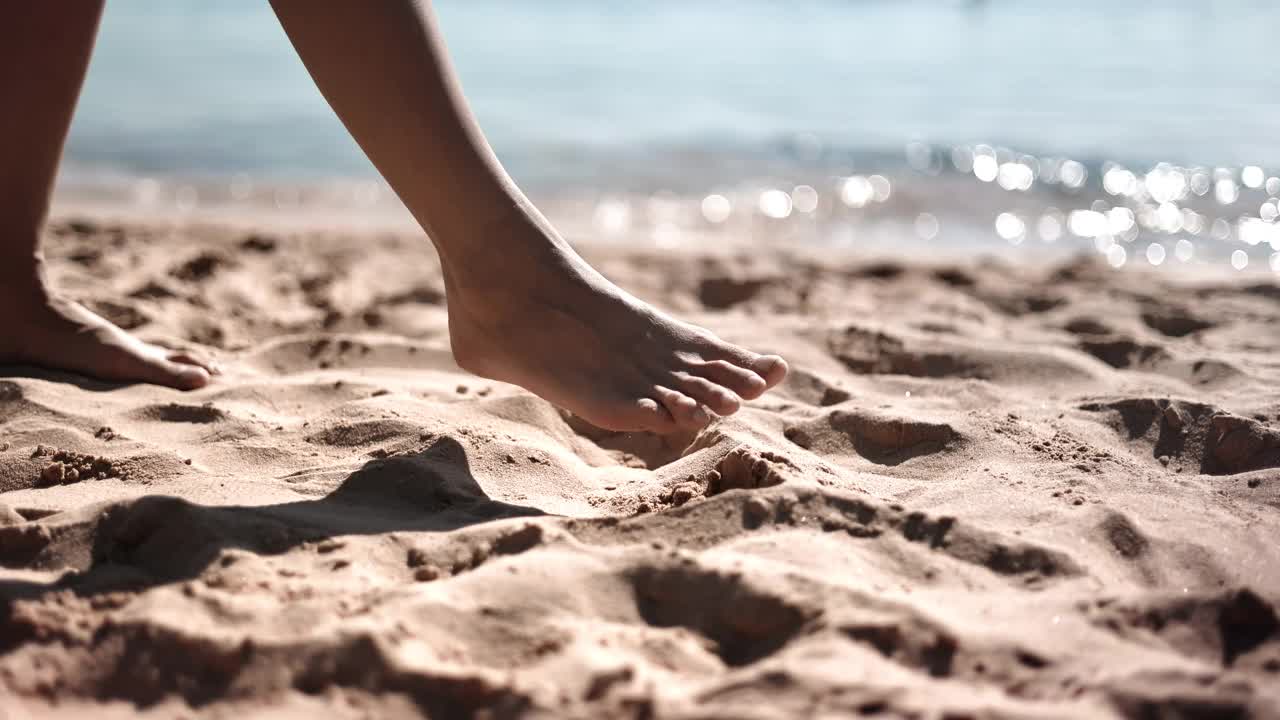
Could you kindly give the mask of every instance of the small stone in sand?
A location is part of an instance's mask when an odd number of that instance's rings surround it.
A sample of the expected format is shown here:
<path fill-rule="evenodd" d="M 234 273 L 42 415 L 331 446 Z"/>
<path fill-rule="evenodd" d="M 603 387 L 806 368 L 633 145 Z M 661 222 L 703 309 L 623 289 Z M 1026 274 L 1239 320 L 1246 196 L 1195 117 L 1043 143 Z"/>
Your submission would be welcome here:
<path fill-rule="evenodd" d="M 671 493 L 671 503 L 676 506 L 681 506 L 698 495 L 698 488 L 691 484 L 686 483 L 674 488 Z"/>
<path fill-rule="evenodd" d="M 41 473 L 41 482 L 45 485 L 53 485 L 62 483 L 65 475 L 65 466 L 59 462 L 55 462 L 45 467 Z"/>
<path fill-rule="evenodd" d="M 751 497 L 743 504 L 743 515 L 745 523 L 750 527 L 758 527 L 766 520 L 771 513 L 771 509 L 768 503 L 762 499 L 757 497 Z"/>

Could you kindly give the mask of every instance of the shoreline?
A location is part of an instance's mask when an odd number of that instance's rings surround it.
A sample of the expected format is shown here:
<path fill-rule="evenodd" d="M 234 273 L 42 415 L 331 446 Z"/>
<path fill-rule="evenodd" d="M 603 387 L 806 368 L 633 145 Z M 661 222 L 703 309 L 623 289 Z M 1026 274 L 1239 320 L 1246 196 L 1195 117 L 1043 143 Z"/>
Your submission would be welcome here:
<path fill-rule="evenodd" d="M 828 253 L 939 258 L 954 262 L 980 254 L 1032 265 L 1060 262 L 1078 253 L 1095 254 L 1117 268 L 1145 267 L 1160 275 L 1259 278 L 1280 274 L 1280 177 L 1269 177 L 1263 168 L 1185 168 L 1162 163 L 1143 171 L 1105 162 L 1095 167 L 1064 158 L 1038 158 L 986 146 L 948 148 L 912 143 L 905 158 L 878 166 L 803 164 L 773 173 L 737 174 L 731 183 L 685 177 L 683 189 L 629 175 L 524 183 L 531 199 L 571 241 L 619 245 L 647 245 L 661 249 L 776 246 L 812 247 Z M 275 177 L 244 174 L 144 175 L 82 167 L 68 169 L 60 180 L 54 209 L 61 214 L 111 215 L 137 221 L 248 223 L 350 231 L 414 231 L 416 226 L 391 189 L 377 177 Z"/>

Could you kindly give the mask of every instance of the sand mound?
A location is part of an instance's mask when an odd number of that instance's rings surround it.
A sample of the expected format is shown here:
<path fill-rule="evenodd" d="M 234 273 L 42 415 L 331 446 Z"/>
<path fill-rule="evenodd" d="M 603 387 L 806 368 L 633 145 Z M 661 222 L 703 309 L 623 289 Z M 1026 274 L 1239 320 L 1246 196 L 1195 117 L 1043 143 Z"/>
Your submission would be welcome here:
<path fill-rule="evenodd" d="M 637 294 L 679 310 L 729 338 L 788 355 L 795 369 L 785 386 L 693 437 L 599 430 L 518 389 L 468 376 L 452 364 L 435 259 L 418 239 L 130 227 L 83 220 L 56 228 L 48 250 L 60 285 L 146 338 L 215 351 L 228 374 L 195 393 L 111 385 L 24 367 L 0 372 L 0 715 L 44 717 L 225 717 L 238 713 L 287 717 L 1280 717 L 1280 408 L 1275 287 L 1180 286 L 1079 262 L 1047 270 L 818 261 L 778 254 L 689 257 L 597 250 L 592 258 Z"/>

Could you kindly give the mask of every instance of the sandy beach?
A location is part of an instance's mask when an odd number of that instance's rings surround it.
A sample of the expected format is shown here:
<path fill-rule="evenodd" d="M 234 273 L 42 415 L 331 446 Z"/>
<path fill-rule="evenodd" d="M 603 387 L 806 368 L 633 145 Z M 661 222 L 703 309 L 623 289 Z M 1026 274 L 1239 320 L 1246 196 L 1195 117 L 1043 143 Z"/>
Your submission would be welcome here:
<path fill-rule="evenodd" d="M 660 253 L 621 244 L 582 248 L 597 268 L 638 296 L 755 349 L 783 354 L 794 368 L 784 386 L 692 437 L 598 431 L 521 389 L 472 377 L 451 361 L 439 264 L 426 241 L 410 233 L 350 233 L 142 224 L 64 217 L 51 225 L 46 250 L 57 286 L 146 340 L 213 352 L 225 370 L 210 387 L 188 393 L 150 386 L 116 386 L 32 368 L 0 367 L 0 718 L 450 717 L 807 718 L 1280 718 L 1280 285 L 1261 278 L 1191 282 L 1079 260 L 1038 268 L 979 258 L 959 265 L 832 258 L 788 250 Z"/>

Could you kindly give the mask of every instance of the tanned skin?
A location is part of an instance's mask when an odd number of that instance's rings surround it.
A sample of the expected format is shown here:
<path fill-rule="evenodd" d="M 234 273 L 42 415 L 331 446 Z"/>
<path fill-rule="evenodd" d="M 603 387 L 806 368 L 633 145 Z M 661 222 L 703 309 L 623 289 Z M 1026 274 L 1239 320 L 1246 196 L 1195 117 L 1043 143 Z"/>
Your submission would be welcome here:
<path fill-rule="evenodd" d="M 516 384 L 607 429 L 664 432 L 703 427 L 713 414 L 728 415 L 781 381 L 788 371 L 784 359 L 731 345 L 704 329 L 667 316 L 617 287 L 583 260 L 522 193 L 493 154 L 463 96 L 429 4 L 410 0 L 348 1 L 272 0 L 271 4 L 297 52 L 327 101 L 433 242 L 441 259 L 447 295 L 451 344 L 458 365 L 480 376 Z M 107 380 L 151 383 L 189 390 L 207 385 L 217 369 L 208 358 L 146 344 L 79 305 L 60 298 L 45 280 L 39 240 L 65 139 L 89 60 L 103 7 L 102 0 L 65 0 L 57 3 L 13 2 L 0 25 L 0 159 L 0 336 L 0 363 L 20 363 L 70 371 Z"/>

